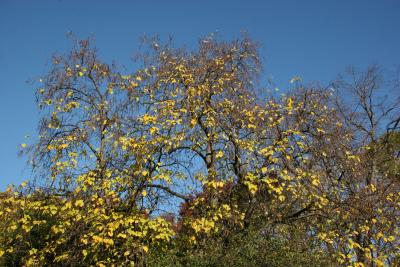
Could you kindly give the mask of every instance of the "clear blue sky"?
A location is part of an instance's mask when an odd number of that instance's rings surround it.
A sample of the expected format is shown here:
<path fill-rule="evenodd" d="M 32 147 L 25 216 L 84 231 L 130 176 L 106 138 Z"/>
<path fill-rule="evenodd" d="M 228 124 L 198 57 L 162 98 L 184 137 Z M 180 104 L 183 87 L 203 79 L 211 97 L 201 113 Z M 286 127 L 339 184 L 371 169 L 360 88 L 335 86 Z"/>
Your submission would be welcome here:
<path fill-rule="evenodd" d="M 103 58 L 107 60 L 114 60 L 126 66 L 130 65 L 129 57 L 133 54 L 138 45 L 138 38 L 144 34 L 159 34 L 162 38 L 170 34 L 174 36 L 177 44 L 193 47 L 199 38 L 217 30 L 224 40 L 239 36 L 241 31 L 247 31 L 251 37 L 262 44 L 261 52 L 264 58 L 265 75 L 272 75 L 279 86 L 285 87 L 292 76 L 299 75 L 306 81 L 319 81 L 328 82 L 347 66 L 351 64 L 361 68 L 375 62 L 389 69 L 400 65 L 400 0 L 358 0 L 272 1 L 235 1 L 231 0 L 173 1 L 108 1 L 70 0 L 36 1 L 0 0 L 0 114 L 1 118 L 0 143 L 0 189 L 4 189 L 8 183 L 18 183 L 30 176 L 25 164 L 26 159 L 17 157 L 18 145 L 25 142 L 24 136 L 28 134 L 34 136 L 39 117 L 34 100 L 34 87 L 26 83 L 28 79 L 40 77 L 46 69 L 46 65 L 52 53 L 67 51 L 70 44 L 65 36 L 68 31 L 73 31 L 78 37 L 83 38 L 93 33 L 97 40 L 97 45 Z"/>

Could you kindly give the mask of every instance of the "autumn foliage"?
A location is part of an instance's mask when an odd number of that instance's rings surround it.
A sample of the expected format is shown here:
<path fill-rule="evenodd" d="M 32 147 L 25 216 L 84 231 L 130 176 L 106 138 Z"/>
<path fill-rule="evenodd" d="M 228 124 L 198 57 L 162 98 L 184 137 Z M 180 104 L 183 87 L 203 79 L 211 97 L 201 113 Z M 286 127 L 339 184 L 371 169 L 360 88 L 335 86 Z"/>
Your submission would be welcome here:
<path fill-rule="evenodd" d="M 54 55 L 48 74 L 42 78 L 36 94 L 42 116 L 38 137 L 22 147 L 36 175 L 29 183 L 9 188 L 0 194 L 0 266 L 375 266 L 396 265 L 400 263 L 400 224 L 399 107 L 398 84 L 394 83 L 390 101 L 383 100 L 381 71 L 374 66 L 361 73 L 351 69 L 328 88 L 302 85 L 299 78 L 292 79 L 293 87 L 282 94 L 261 89 L 258 82 L 261 68 L 257 46 L 247 37 L 225 43 L 212 36 L 200 40 L 198 50 L 188 51 L 150 39 L 139 57 L 137 71 L 123 72 L 117 66 L 101 62 L 92 39 L 76 41 L 69 55 Z"/>

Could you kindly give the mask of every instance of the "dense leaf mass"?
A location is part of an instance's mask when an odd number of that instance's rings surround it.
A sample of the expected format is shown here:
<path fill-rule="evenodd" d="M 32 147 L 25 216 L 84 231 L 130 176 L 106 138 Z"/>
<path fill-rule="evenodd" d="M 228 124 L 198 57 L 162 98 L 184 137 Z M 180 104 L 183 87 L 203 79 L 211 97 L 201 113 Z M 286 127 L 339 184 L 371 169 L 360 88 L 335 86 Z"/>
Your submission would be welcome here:
<path fill-rule="evenodd" d="M 256 45 L 247 37 L 225 43 L 212 36 L 200 40 L 197 51 L 186 51 L 150 38 L 139 59 L 140 65 L 135 72 L 122 73 L 117 66 L 100 61 L 92 39 L 77 41 L 68 55 L 54 55 L 52 68 L 42 80 L 36 94 L 42 116 L 37 140 L 21 145 L 35 173 L 34 179 L 17 187 L 10 187 L 0 195 L 0 266 L 380 266 L 400 264 L 399 242 L 400 182 L 399 83 L 394 82 L 389 101 L 383 98 L 384 79 L 378 67 L 373 66 L 362 72 L 350 69 L 327 89 L 319 86 L 304 86 L 298 76 L 292 79 L 293 88 L 281 94 L 258 87 L 261 65 Z"/>

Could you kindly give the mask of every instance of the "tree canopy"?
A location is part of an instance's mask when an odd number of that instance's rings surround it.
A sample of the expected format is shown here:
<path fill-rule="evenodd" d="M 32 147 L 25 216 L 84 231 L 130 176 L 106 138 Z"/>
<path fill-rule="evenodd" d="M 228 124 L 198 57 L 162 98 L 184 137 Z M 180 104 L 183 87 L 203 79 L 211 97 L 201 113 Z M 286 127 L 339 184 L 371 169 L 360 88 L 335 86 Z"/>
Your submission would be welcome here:
<path fill-rule="evenodd" d="M 246 37 L 227 42 L 214 37 L 207 37 L 199 40 L 198 48 L 192 51 L 174 47 L 171 42 L 163 43 L 156 38 L 147 40 L 146 47 L 139 57 L 139 68 L 130 72 L 101 60 L 92 38 L 75 42 L 69 54 L 54 56 L 48 73 L 43 78 L 35 94 L 42 116 L 38 126 L 38 138 L 31 143 L 21 145 L 22 153 L 27 155 L 36 176 L 29 183 L 7 188 L 0 196 L 0 265 L 11 266 L 356 266 L 379 266 L 400 264 L 399 242 L 400 182 L 399 83 L 387 81 L 377 65 L 360 72 L 351 68 L 327 88 L 317 85 L 305 86 L 298 77 L 293 79 L 293 87 L 280 95 L 268 92 L 259 86 L 262 65 L 256 44 Z M 390 87 L 390 98 L 386 99 L 384 89 Z"/>

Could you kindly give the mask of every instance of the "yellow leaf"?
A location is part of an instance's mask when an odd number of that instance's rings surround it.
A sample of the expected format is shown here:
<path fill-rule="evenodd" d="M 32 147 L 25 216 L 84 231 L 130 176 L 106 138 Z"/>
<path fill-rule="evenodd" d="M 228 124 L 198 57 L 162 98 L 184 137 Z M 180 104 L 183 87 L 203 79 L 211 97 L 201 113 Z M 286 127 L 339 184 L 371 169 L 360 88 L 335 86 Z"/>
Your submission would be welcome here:
<path fill-rule="evenodd" d="M 142 247 L 145 252 L 147 253 L 149 249 L 148 246 L 146 246 L 146 245 Z"/>
<path fill-rule="evenodd" d="M 151 127 L 149 130 L 150 134 L 154 134 L 158 132 L 159 129 L 156 127 Z"/>
<path fill-rule="evenodd" d="M 374 192 L 376 191 L 376 188 L 374 184 L 371 184 L 370 187 L 371 187 L 371 191 Z"/>
<path fill-rule="evenodd" d="M 267 167 L 263 167 L 262 166 L 261 171 L 263 174 L 267 173 L 268 169 Z"/>
<path fill-rule="evenodd" d="M 84 204 L 83 200 L 76 200 L 75 202 L 75 206 L 79 207 L 83 207 L 84 205 Z"/>
<path fill-rule="evenodd" d="M 225 154 L 221 151 L 218 151 L 216 155 L 217 160 L 218 158 L 222 158 L 224 155 Z"/>
<path fill-rule="evenodd" d="M 384 236 L 382 232 L 378 232 L 376 236 L 377 239 L 382 238 L 380 237 Z"/>
<path fill-rule="evenodd" d="M 123 239 L 127 238 L 127 235 L 123 233 L 121 233 L 117 235 L 119 236 L 117 237 L 125 238 Z"/>
<path fill-rule="evenodd" d="M 318 186 L 320 183 L 320 181 L 318 179 L 314 178 L 313 180 L 312 178 L 312 183 L 314 186 Z"/>
<path fill-rule="evenodd" d="M 33 248 L 29 250 L 29 255 L 33 255 L 37 253 L 38 250 L 34 248 Z"/>
<path fill-rule="evenodd" d="M 130 83 L 132 87 L 137 87 L 139 84 L 136 82 L 131 81 Z"/>
<path fill-rule="evenodd" d="M 192 118 L 190 122 L 190 126 L 191 128 L 195 126 L 197 123 L 197 119 L 196 118 Z"/>

